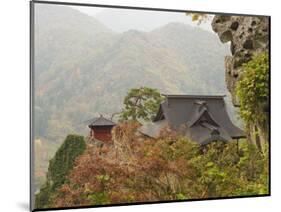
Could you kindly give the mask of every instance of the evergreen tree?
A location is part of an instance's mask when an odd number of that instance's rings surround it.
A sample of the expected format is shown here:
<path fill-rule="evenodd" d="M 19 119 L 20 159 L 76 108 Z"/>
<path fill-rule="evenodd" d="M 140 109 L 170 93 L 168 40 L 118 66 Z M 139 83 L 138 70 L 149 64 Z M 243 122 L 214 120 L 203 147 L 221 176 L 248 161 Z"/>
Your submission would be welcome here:
<path fill-rule="evenodd" d="M 124 100 L 123 105 L 124 103 L 124 108 L 120 116 L 122 121 L 123 120 L 128 120 L 147 121 L 152 120 L 155 116 L 161 102 L 165 98 L 159 93 L 160 92 L 156 89 L 145 87 L 141 87 L 139 88 L 134 88 L 130 90 Z"/>

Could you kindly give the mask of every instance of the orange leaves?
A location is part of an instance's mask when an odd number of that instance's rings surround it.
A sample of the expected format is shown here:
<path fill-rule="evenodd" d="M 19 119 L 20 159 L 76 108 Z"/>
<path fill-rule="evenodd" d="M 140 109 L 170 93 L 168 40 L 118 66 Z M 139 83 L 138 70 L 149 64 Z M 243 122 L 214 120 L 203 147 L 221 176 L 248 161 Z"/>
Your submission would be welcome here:
<path fill-rule="evenodd" d="M 179 138 L 169 130 L 163 130 L 161 139 L 155 140 L 147 139 L 137 134 L 137 128 L 141 125 L 136 122 L 124 122 L 113 129 L 114 146 L 106 146 L 99 148 L 93 145 L 88 145 L 86 153 L 82 155 L 76 160 L 74 168 L 68 177 L 69 183 L 62 186 L 55 202 L 57 204 L 63 199 L 69 202 L 74 201 L 76 205 L 84 204 L 87 200 L 90 204 L 97 204 L 97 202 L 104 201 L 112 203 L 144 201 L 149 201 L 166 200 L 176 198 L 176 194 L 180 192 L 185 183 L 183 182 L 193 169 L 188 164 L 180 149 L 187 141 L 179 141 Z M 180 142 L 180 144 L 175 143 Z"/>
<path fill-rule="evenodd" d="M 187 141 L 182 139 L 169 129 L 166 129 L 161 132 L 161 139 L 155 140 L 145 138 L 138 134 L 137 130 L 140 125 L 139 123 L 130 121 L 116 126 L 113 130 L 114 146 L 105 145 L 101 148 L 89 144 L 84 154 L 77 158 L 75 162 L 75 166 L 67 178 L 69 182 L 61 187 L 54 201 L 54 205 L 58 205 L 65 201 L 75 205 L 104 203 L 118 203 L 144 201 L 151 201 L 175 199 L 179 193 L 184 196 L 181 191 L 187 186 L 186 178 L 195 175 L 190 173 L 195 170 L 188 164 L 185 156 L 192 148 L 189 149 L 184 146 L 189 145 Z"/>
<path fill-rule="evenodd" d="M 138 123 L 130 122 L 124 122 L 114 128 L 114 145 L 105 145 L 101 148 L 89 144 L 85 153 L 77 158 L 74 168 L 68 176 L 68 182 L 61 187 L 53 199 L 53 206 L 69 206 L 107 204 L 111 204 L 135 202 L 158 201 L 193 198 L 191 199 L 200 198 L 214 197 L 222 195 L 226 196 L 238 192 L 242 192 L 243 187 L 239 188 L 241 179 L 235 177 L 237 173 L 236 149 L 229 145 L 225 148 L 219 151 L 215 144 L 210 145 L 207 152 L 202 153 L 198 144 L 189 141 L 168 129 L 162 130 L 160 139 L 149 139 L 137 134 Z"/>

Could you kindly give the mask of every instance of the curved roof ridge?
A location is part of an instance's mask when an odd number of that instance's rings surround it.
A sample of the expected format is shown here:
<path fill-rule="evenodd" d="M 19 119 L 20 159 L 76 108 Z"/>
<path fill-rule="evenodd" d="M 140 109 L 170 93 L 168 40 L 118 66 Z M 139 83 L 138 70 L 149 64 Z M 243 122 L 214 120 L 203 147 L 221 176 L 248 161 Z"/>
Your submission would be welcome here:
<path fill-rule="evenodd" d="M 190 95 L 174 94 L 161 94 L 167 98 L 223 98 L 227 96 L 225 95 Z"/>
<path fill-rule="evenodd" d="M 190 120 L 188 124 L 190 128 L 191 127 L 195 124 L 200 120 L 200 118 L 204 116 L 204 114 L 207 114 L 211 120 L 215 125 L 213 126 L 219 126 L 219 125 L 212 115 L 209 113 L 208 109 L 204 107 L 204 109 L 203 107 L 201 111 L 200 111 L 191 118 L 191 122 Z"/>
<path fill-rule="evenodd" d="M 100 116 L 100 117 L 94 119 L 92 123 L 89 124 L 89 126 L 113 126 L 117 124 L 112 121 L 106 118 L 101 115 Z"/>

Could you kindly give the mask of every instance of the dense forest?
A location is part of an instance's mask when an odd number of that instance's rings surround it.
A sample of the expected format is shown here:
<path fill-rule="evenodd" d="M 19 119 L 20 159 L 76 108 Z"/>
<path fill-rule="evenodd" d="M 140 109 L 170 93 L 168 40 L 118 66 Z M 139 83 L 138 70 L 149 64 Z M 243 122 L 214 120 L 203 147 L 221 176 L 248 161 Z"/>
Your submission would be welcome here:
<path fill-rule="evenodd" d="M 117 33 L 106 27 L 98 20 L 69 7 L 41 5 L 37 4 L 35 12 L 35 128 L 35 154 L 36 187 L 38 188 L 44 183 L 49 160 L 53 157 L 55 152 L 68 134 L 75 133 L 87 135 L 88 130 L 84 121 L 92 118 L 100 114 L 110 115 L 121 110 L 123 99 L 129 89 L 136 87 L 143 86 L 158 88 L 161 93 L 186 94 L 227 94 L 224 77 L 224 58 L 229 52 L 229 46 L 222 44 L 214 33 L 181 23 L 170 23 L 156 29 L 146 32 L 131 30 L 121 33 Z M 230 102 L 229 107 L 230 113 L 234 119 L 234 113 Z"/>

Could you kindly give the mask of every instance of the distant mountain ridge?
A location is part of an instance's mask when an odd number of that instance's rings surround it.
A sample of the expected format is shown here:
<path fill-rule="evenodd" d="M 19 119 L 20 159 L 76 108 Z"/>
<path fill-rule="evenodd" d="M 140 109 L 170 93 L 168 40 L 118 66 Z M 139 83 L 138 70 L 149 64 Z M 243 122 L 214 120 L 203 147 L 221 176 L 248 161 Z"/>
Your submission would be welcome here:
<path fill-rule="evenodd" d="M 133 28 L 142 31 L 148 32 L 156 28 L 161 27 L 165 25 L 170 22 L 174 22 L 185 23 L 192 26 L 196 26 L 198 24 L 192 21 L 192 18 L 184 12 L 169 12 L 157 11 L 139 10 L 117 9 L 110 8 L 106 8 L 94 14 L 89 11 L 86 11 L 87 14 L 89 14 L 101 22 L 107 27 L 112 29 L 117 32 L 123 32 Z M 210 24 L 208 19 L 200 24 L 200 28 L 213 32 Z M 85 12 L 84 8 L 77 8 L 81 11 Z"/>
<path fill-rule="evenodd" d="M 224 56 L 229 53 L 228 46 L 221 44 L 215 34 L 180 23 L 171 23 L 148 32 L 143 32 L 132 30 L 121 33 L 114 32 L 95 19 L 69 7 L 37 4 L 35 10 L 35 137 L 40 140 L 53 152 L 49 146 L 58 146 L 68 133 L 88 133 L 87 127 L 78 124 L 99 114 L 109 114 L 120 111 L 124 97 L 130 88 L 145 86 L 158 88 L 161 93 L 178 94 L 227 94 L 224 79 Z"/>

